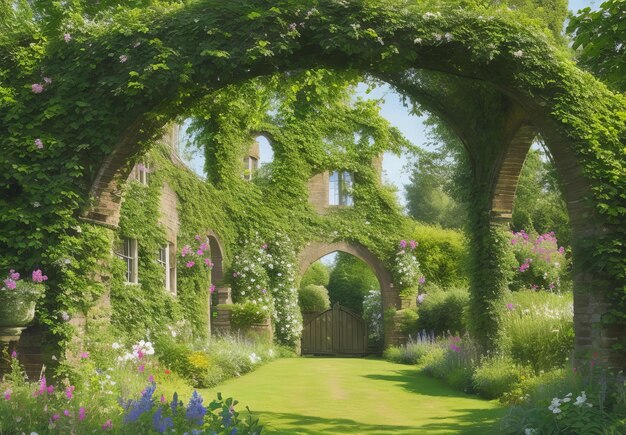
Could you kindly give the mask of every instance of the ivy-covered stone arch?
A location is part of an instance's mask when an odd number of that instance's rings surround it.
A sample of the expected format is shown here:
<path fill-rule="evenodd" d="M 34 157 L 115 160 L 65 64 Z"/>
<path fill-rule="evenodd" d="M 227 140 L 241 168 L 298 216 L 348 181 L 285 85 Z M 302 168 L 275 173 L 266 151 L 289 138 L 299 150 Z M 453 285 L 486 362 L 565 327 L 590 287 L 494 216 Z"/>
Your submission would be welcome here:
<path fill-rule="evenodd" d="M 358 258 L 367 264 L 374 273 L 379 283 L 381 292 L 383 313 L 389 308 L 396 309 L 401 309 L 402 301 L 398 289 L 394 289 L 392 275 L 383 262 L 365 246 L 355 242 L 338 241 L 330 243 L 318 242 L 313 242 L 306 245 L 300 252 L 298 256 L 298 277 L 301 278 L 310 266 L 316 261 L 334 252 L 344 252 L 352 255 Z M 396 338 L 392 331 L 385 330 L 385 347 L 390 345 L 399 344 L 392 341 Z"/>
<path fill-rule="evenodd" d="M 623 349 L 626 318 L 624 235 L 624 149 L 626 101 L 577 68 L 563 51 L 534 23 L 513 11 L 480 9 L 440 9 L 397 1 L 344 0 L 259 2 L 203 0 L 184 6 L 148 9 L 139 17 L 133 12 L 122 12 L 108 22 L 86 27 L 70 39 L 24 41 L 20 46 L 2 46 L 0 134 L 2 141 L 1 179 L 2 233 L 0 239 L 4 265 L 46 263 L 44 244 L 71 228 L 80 209 L 92 220 L 115 226 L 118 200 L 116 184 L 130 169 L 130 164 L 166 122 L 212 90 L 260 76 L 318 66 L 361 71 L 391 81 L 404 71 L 431 70 L 478 83 L 497 93 L 488 97 L 482 90 L 475 95 L 491 122 L 490 136 L 466 142 L 472 164 L 473 234 L 474 263 L 472 304 L 479 337 L 487 346 L 497 330 L 494 302 L 502 288 L 498 276 L 498 245 L 503 241 L 492 227 L 491 210 L 494 174 L 500 171 L 495 158 L 502 150 L 501 133 L 508 119 L 492 109 L 520 107 L 551 148 L 560 175 L 576 194 L 567 199 L 571 214 L 581 222 L 573 224 L 576 302 L 577 348 Z M 615 364 L 624 365 L 623 353 L 613 352 Z M 89 208 L 88 191 L 96 197 Z M 465 119 L 470 127 L 476 118 Z M 33 209 L 32 203 L 45 205 Z"/>

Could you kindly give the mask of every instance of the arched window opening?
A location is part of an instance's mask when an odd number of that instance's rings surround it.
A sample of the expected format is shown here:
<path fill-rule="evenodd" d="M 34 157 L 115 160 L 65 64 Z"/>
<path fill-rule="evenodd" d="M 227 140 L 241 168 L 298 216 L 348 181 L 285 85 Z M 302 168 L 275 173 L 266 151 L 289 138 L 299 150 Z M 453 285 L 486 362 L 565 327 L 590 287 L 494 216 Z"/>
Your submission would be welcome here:
<path fill-rule="evenodd" d="M 270 175 L 265 173 L 270 171 L 268 165 L 274 160 L 274 152 L 271 144 L 268 138 L 263 135 L 258 135 L 255 139 L 247 154 L 243 159 L 243 178 L 249 182 L 258 176 L 268 176 Z"/>

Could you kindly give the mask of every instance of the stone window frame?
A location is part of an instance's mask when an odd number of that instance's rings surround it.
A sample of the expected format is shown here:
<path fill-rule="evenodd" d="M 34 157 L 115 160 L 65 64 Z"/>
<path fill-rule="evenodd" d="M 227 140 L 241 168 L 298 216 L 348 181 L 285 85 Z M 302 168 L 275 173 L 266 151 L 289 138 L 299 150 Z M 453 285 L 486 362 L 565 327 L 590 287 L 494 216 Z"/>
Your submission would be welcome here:
<path fill-rule="evenodd" d="M 116 245 L 115 255 L 124 261 L 126 266 L 125 281 L 126 284 L 139 284 L 138 275 L 138 243 L 136 239 L 122 237 L 117 247 Z"/>
<path fill-rule="evenodd" d="M 354 183 L 354 176 L 351 172 L 343 170 L 337 170 L 333 171 L 329 171 L 328 196 L 328 205 L 335 207 L 350 207 L 354 206 L 354 199 L 352 195 L 352 190 Z"/>

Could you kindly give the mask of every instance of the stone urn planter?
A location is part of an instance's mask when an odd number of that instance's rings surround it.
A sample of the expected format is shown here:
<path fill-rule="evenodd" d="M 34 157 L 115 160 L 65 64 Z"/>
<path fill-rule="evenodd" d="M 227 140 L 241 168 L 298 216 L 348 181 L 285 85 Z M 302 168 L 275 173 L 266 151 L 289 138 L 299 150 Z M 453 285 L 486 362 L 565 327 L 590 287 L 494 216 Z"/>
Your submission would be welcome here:
<path fill-rule="evenodd" d="M 19 279 L 19 274 L 12 271 L 8 278 L 0 283 L 0 341 L 7 342 L 18 341 L 22 332 L 34 319 L 37 300 L 43 296 L 44 291 L 44 287 L 41 282 L 48 278 L 40 274 L 33 273 L 33 282 L 28 282 Z"/>

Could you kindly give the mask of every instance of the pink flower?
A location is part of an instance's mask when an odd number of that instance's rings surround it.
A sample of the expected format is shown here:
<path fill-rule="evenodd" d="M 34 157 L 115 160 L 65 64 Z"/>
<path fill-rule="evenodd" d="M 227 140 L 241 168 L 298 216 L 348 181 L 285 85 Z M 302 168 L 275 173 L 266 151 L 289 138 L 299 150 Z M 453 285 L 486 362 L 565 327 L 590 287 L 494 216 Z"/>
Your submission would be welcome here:
<path fill-rule="evenodd" d="M 128 56 L 124 54 L 119 56 L 119 61 L 120 63 L 124 63 L 128 60 Z"/>
<path fill-rule="evenodd" d="M 151 373 L 148 378 L 149 382 L 151 382 L 151 383 L 155 381 L 153 380 L 155 380 L 153 375 Z"/>
<path fill-rule="evenodd" d="M 216 288 L 214 284 L 211 284 L 209 290 L 212 295 L 214 293 Z"/>
<path fill-rule="evenodd" d="M 204 262 L 207 267 L 213 267 L 214 264 L 212 263 L 211 259 L 207 258 L 206 259 L 205 257 Z"/>
<path fill-rule="evenodd" d="M 7 288 L 8 289 L 12 290 L 16 288 L 16 282 L 10 279 L 6 279 L 5 281 L 4 279 L 4 283 Z"/>
<path fill-rule="evenodd" d="M 408 243 L 404 240 L 400 240 L 399 245 L 401 249 L 402 247 L 402 249 L 406 248 L 407 244 Z"/>
<path fill-rule="evenodd" d="M 409 243 L 409 244 L 411 248 L 411 249 L 415 249 L 417 246 L 417 242 L 415 240 L 411 240 Z"/>
<path fill-rule="evenodd" d="M 205 251 L 209 248 L 208 247 L 206 243 L 202 243 L 200 246 L 200 249 L 204 251 Z"/>
<path fill-rule="evenodd" d="M 142 359 L 144 355 L 144 352 L 142 350 L 138 350 L 137 353 L 137 357 L 138 359 Z"/>
<path fill-rule="evenodd" d="M 424 276 L 422 276 L 418 279 L 420 280 L 418 281 L 420 285 L 423 285 L 424 284 L 426 280 Z"/>
<path fill-rule="evenodd" d="M 54 421 L 58 420 L 60 417 L 60 415 L 58 414 L 53 414 L 52 419 Z"/>
<path fill-rule="evenodd" d="M 195 262 L 193 261 L 189 261 L 186 263 L 186 267 L 188 268 L 192 268 L 195 264 Z"/>
<path fill-rule="evenodd" d="M 38 269 L 39 270 L 34 270 L 32 273 L 32 281 L 36 283 L 40 283 L 48 280 L 48 277 L 45 275 L 43 275 L 42 271 Z"/>
<path fill-rule="evenodd" d="M 44 395 L 47 389 L 46 379 L 45 376 L 40 379 L 40 384 L 38 392 L 39 395 Z M 35 393 L 35 398 L 37 395 L 37 390 Z"/>
<path fill-rule="evenodd" d="M 181 252 L 181 256 L 184 257 L 192 253 L 191 247 L 189 245 L 185 245 L 182 249 Z"/>
<path fill-rule="evenodd" d="M 105 430 L 107 430 L 112 429 L 113 425 L 112 426 L 112 422 L 110 419 L 106 421 L 104 425 L 102 425 L 102 429 Z"/>
<path fill-rule="evenodd" d="M 49 385 L 47 388 L 47 392 L 48 394 L 52 394 L 54 391 L 54 387 L 53 385 Z"/>
<path fill-rule="evenodd" d="M 83 421 L 85 419 L 86 413 L 86 409 L 84 407 L 80 407 L 78 413 L 79 421 Z"/>
<path fill-rule="evenodd" d="M 164 395 L 162 393 L 160 397 L 160 402 L 163 403 L 167 402 L 166 401 L 166 399 Z"/>
<path fill-rule="evenodd" d="M 64 33 L 63 37 L 65 42 L 67 43 L 67 42 L 71 41 L 72 37 L 69 33 Z"/>
<path fill-rule="evenodd" d="M 84 351 L 80 353 L 80 357 L 81 359 L 85 359 L 89 358 L 89 352 Z"/>
<path fill-rule="evenodd" d="M 68 417 L 70 416 L 70 411 L 66 409 L 66 410 L 63 411 L 63 414 Z"/>
<path fill-rule="evenodd" d="M 71 385 L 65 388 L 65 394 L 68 400 L 73 398 L 73 391 L 75 390 L 75 386 L 71 386 Z"/>
<path fill-rule="evenodd" d="M 451 344 L 450 345 L 450 349 L 454 351 L 455 352 L 459 353 L 461 351 L 460 347 L 453 343 Z"/>
<path fill-rule="evenodd" d="M 11 269 L 9 273 L 9 278 L 15 281 L 16 281 L 20 279 L 20 274 L 12 269 Z"/>
<path fill-rule="evenodd" d="M 514 304 L 510 303 L 507 303 L 506 306 L 508 310 L 514 310 L 515 307 Z"/>
<path fill-rule="evenodd" d="M 39 149 L 43 149 L 44 146 L 42 140 L 40 138 L 36 138 L 34 142 L 36 147 Z"/>
<path fill-rule="evenodd" d="M 17 358 L 18 355 L 16 351 L 14 349 L 11 354 L 11 358 L 13 358 L 13 359 Z"/>
<path fill-rule="evenodd" d="M 11 399 L 12 390 L 9 387 L 8 389 L 4 391 L 3 396 L 4 394 L 4 399 L 7 401 Z"/>
<path fill-rule="evenodd" d="M 204 253 L 202 249 L 198 249 L 196 253 L 198 256 L 202 256 Z"/>
<path fill-rule="evenodd" d="M 144 364 L 143 364 L 139 366 L 138 369 L 139 372 L 144 372 L 145 366 Z"/>
<path fill-rule="evenodd" d="M 201 236 L 197 234 L 194 236 L 194 237 L 196 241 L 200 241 L 201 240 Z"/>
<path fill-rule="evenodd" d="M 37 83 L 33 83 L 35 84 L 32 84 L 31 89 L 33 93 L 38 94 L 42 93 L 44 89 L 42 84 Z"/>
<path fill-rule="evenodd" d="M 268 245 L 267 244 L 263 244 L 261 247 L 263 250 L 264 248 L 264 250 L 268 248 Z"/>

